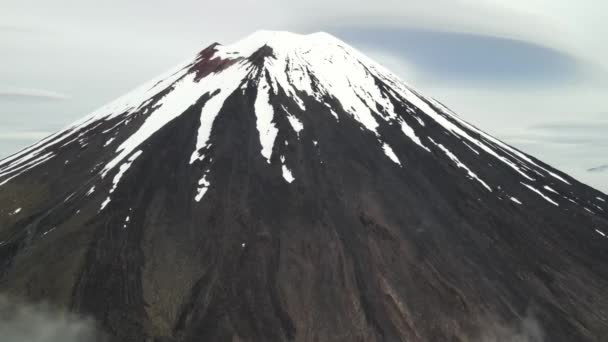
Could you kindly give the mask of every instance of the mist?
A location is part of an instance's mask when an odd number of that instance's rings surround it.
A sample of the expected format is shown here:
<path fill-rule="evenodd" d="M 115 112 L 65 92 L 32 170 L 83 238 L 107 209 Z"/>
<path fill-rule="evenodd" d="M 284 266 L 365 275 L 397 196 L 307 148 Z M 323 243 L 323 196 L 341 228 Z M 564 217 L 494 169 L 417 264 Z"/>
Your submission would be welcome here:
<path fill-rule="evenodd" d="M 23 300 L 0 294 L 0 341 L 5 342 L 105 342 L 103 335 L 97 327 L 94 320 L 64 311 L 45 303 L 29 303 Z"/>
<path fill-rule="evenodd" d="M 545 342 L 545 335 L 541 325 L 534 315 L 529 313 L 514 325 L 499 324 L 493 323 L 488 325 L 481 335 L 475 342 Z"/>

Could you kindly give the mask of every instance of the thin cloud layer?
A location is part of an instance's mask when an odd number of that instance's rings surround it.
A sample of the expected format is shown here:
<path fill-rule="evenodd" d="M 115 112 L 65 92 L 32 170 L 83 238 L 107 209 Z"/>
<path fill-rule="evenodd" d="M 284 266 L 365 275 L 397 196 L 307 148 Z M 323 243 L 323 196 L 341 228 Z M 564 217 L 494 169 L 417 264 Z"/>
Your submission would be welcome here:
<path fill-rule="evenodd" d="M 48 90 L 31 88 L 0 88 L 0 101 L 7 100 L 18 100 L 22 99 L 27 100 L 29 99 L 34 100 L 67 100 L 68 96 L 60 93 Z"/>

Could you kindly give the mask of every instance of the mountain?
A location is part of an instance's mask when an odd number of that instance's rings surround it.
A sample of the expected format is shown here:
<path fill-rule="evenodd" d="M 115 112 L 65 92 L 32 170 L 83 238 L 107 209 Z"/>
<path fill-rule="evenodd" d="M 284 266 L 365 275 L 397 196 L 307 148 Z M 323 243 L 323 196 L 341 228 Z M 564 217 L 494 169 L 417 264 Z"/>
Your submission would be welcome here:
<path fill-rule="evenodd" d="M 212 45 L 184 64 L 106 106 L 73 125 L 0 162 L 0 291 L 34 301 L 46 301 L 96 319 L 112 341 L 541 341 L 599 341 L 608 336 L 608 197 L 476 128 L 432 98 L 423 96 L 378 64 L 341 41 L 325 33 L 302 35 L 280 32 L 258 32 L 230 46 Z"/>
<path fill-rule="evenodd" d="M 598 173 L 608 171 L 608 165 L 604 165 L 600 166 L 588 169 L 587 171 L 590 172 Z"/>

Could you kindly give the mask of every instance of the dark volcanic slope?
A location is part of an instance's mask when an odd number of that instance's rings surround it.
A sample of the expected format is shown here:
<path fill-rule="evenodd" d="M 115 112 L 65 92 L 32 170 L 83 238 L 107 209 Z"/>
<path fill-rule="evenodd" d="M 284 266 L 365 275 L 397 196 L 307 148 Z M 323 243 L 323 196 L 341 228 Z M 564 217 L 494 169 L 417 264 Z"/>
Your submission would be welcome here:
<path fill-rule="evenodd" d="M 547 341 L 602 341 L 608 334 L 608 197 L 469 125 L 434 100 L 416 93 L 387 71 L 337 39 L 324 34 L 301 36 L 284 33 L 260 32 L 232 46 L 211 45 L 192 61 L 92 114 L 88 118 L 0 163 L 0 290 L 38 300 L 45 299 L 95 317 L 115 341 L 502 341 L 519 334 L 544 335 Z"/>

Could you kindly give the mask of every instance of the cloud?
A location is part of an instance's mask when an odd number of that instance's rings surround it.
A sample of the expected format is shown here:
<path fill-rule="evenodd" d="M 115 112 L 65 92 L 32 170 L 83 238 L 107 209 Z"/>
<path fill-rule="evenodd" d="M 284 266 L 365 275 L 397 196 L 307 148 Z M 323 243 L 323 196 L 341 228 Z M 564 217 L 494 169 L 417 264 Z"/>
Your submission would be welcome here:
<path fill-rule="evenodd" d="M 481 337 L 476 341 L 483 342 L 543 342 L 545 334 L 540 323 L 538 321 L 533 315 L 529 314 L 523 318 L 514 326 L 492 323 L 487 324 L 486 330 L 482 332 Z"/>
<path fill-rule="evenodd" d="M 0 141 L 5 140 L 24 140 L 28 141 L 33 140 L 39 140 L 49 136 L 53 132 L 39 131 L 10 131 L 8 132 L 0 132 Z"/>
<path fill-rule="evenodd" d="M 555 144 L 581 145 L 591 147 L 608 147 L 608 137 L 605 132 L 608 132 L 608 120 L 589 116 L 576 120 L 556 121 L 537 124 L 531 126 L 517 134 L 503 135 L 502 138 L 512 141 L 522 141 L 542 143 Z"/>
<path fill-rule="evenodd" d="M 39 33 L 40 31 L 34 28 L 29 26 L 17 25 L 4 24 L 0 24 L 0 33 L 9 34 L 24 34 Z"/>
<path fill-rule="evenodd" d="M 608 164 L 606 165 L 604 165 L 588 169 L 587 171 L 589 172 L 596 173 L 608 172 Z"/>
<path fill-rule="evenodd" d="M 545 121 L 535 124 L 523 129 L 518 129 L 515 133 L 501 134 L 499 138 L 517 147 L 566 172 L 581 181 L 605 192 L 608 192 L 608 174 L 601 165 L 606 164 L 606 155 L 608 155 L 608 121 L 603 114 L 598 115 L 584 114 L 580 113 L 578 120 L 571 119 L 567 120 Z"/>
<path fill-rule="evenodd" d="M 509 83 L 528 87 L 546 84 L 566 84 L 579 81 L 586 77 L 591 66 L 565 52 L 524 41 L 477 34 L 449 32 L 421 29 L 370 27 L 343 27 L 331 31 L 351 44 L 363 47 L 387 51 L 396 58 L 406 60 L 433 82 L 445 82 L 474 83 L 494 84 Z"/>
<path fill-rule="evenodd" d="M 74 314 L 70 314 L 46 304 L 33 304 L 29 303 L 2 295 L 0 295 L 0 328 L 1 340 L 4 342 L 23 342 L 27 341 L 36 342 L 99 342 L 106 341 L 97 328 L 94 321 Z"/>
<path fill-rule="evenodd" d="M 68 96 L 60 93 L 48 90 L 31 88 L 20 88 L 10 87 L 8 88 L 0 88 L 0 100 L 41 100 L 60 101 L 67 100 Z"/>

